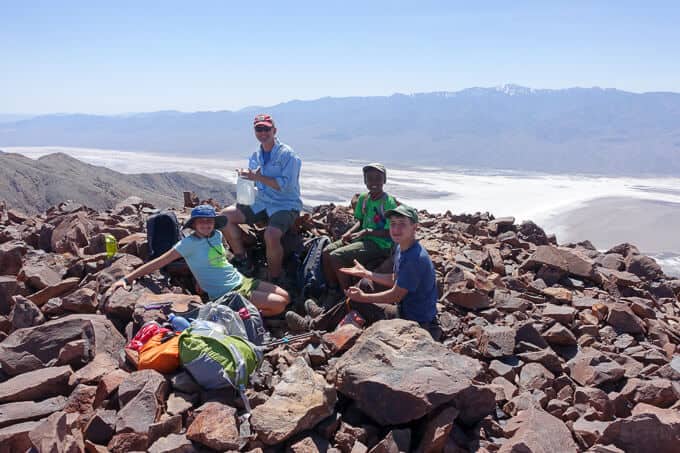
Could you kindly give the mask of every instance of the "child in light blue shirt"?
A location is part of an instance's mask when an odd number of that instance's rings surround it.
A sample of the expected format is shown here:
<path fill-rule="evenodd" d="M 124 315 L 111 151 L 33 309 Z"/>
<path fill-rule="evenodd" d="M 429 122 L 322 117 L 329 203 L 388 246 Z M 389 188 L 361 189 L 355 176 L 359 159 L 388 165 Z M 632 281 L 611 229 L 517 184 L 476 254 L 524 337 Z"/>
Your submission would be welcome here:
<path fill-rule="evenodd" d="M 193 234 L 182 239 L 170 250 L 157 258 L 143 265 L 112 285 L 110 292 L 114 291 L 119 287 L 126 287 L 135 279 L 153 272 L 180 258 L 184 258 L 201 288 L 208 293 L 209 299 L 214 300 L 231 291 L 235 291 L 247 298 L 262 312 L 263 316 L 273 316 L 282 313 L 290 301 L 288 293 L 282 288 L 267 282 L 243 276 L 228 262 L 222 240 L 222 234 L 218 229 L 224 227 L 227 219 L 223 216 L 217 216 L 213 207 L 209 205 L 200 205 L 192 210 L 191 217 L 185 226 L 194 230 Z"/>

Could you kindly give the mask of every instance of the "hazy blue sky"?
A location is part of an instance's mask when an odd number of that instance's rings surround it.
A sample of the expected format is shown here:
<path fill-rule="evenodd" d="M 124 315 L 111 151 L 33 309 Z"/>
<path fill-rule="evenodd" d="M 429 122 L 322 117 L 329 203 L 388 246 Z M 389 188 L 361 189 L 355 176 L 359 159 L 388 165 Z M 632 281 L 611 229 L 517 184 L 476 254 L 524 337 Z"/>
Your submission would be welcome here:
<path fill-rule="evenodd" d="M 328 5 L 321 2 L 291 1 L 287 7 L 273 2 L 233 2 L 142 1 L 92 2 L 0 0 L 0 113 L 86 112 L 113 113 L 175 109 L 185 111 L 235 109 L 250 105 L 269 105 L 293 99 L 311 99 L 327 96 L 388 95 L 397 92 L 453 91 L 468 87 L 515 83 L 537 88 L 584 86 L 612 87 L 632 91 L 680 91 L 680 1 L 563 1 L 501 1 L 457 2 L 341 1 Z"/>

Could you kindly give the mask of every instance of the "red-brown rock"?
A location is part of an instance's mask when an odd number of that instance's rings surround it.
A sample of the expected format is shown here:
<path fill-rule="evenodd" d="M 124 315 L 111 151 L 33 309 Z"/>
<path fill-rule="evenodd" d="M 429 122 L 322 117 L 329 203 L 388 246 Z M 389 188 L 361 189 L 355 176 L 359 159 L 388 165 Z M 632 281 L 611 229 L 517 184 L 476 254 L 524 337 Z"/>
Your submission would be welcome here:
<path fill-rule="evenodd" d="M 660 453 L 676 453 L 680 444 L 680 412 L 672 408 L 666 409 L 658 408 L 641 402 L 634 408 L 630 417 L 616 420 L 609 425 L 602 435 L 599 443 L 606 444 L 613 444 L 629 453 L 645 453 L 649 452 Z"/>
<path fill-rule="evenodd" d="M 656 379 L 646 380 L 632 378 L 627 381 L 623 389 L 619 392 L 620 396 L 635 404 L 639 403 L 643 403 L 663 408 L 670 407 L 678 400 L 679 396 L 677 392 L 680 390 L 680 385 L 675 387 L 670 380 L 657 378 Z"/>
<path fill-rule="evenodd" d="M 148 447 L 148 436 L 144 433 L 132 432 L 116 433 L 109 442 L 107 447 L 110 453 L 127 453 L 135 451 L 145 451 Z"/>
<path fill-rule="evenodd" d="M 86 246 L 89 239 L 97 227 L 96 223 L 89 219 L 87 213 L 83 211 L 73 213 L 63 216 L 59 220 L 51 234 L 51 248 L 54 252 L 59 253 L 72 252 L 78 248 Z"/>
<path fill-rule="evenodd" d="M 31 421 L 11 425 L 4 428 L 0 428 L 0 452 L 4 453 L 25 452 L 31 449 L 33 445 L 29 437 L 29 433 L 42 422 L 38 421 Z"/>
<path fill-rule="evenodd" d="M 13 306 L 9 316 L 10 321 L 14 330 L 26 328 L 38 325 L 44 323 L 45 317 L 38 307 L 31 301 L 21 296 L 13 296 Z"/>
<path fill-rule="evenodd" d="M 498 358 L 513 355 L 515 346 L 515 329 L 505 326 L 496 326 L 492 325 L 484 327 L 479 338 L 478 347 L 479 351 L 487 358 Z"/>
<path fill-rule="evenodd" d="M 607 323 L 613 327 L 619 332 L 623 333 L 638 334 L 645 332 L 645 326 L 643 321 L 637 316 L 633 312 L 627 305 L 619 303 L 615 303 L 608 306 L 609 310 L 607 318 Z"/>
<path fill-rule="evenodd" d="M 351 348 L 362 333 L 362 329 L 351 324 L 346 324 L 329 333 L 324 334 L 322 338 L 324 342 L 330 349 L 332 353 L 339 354 Z"/>
<path fill-rule="evenodd" d="M 444 295 L 444 299 L 449 303 L 471 310 L 478 310 L 488 308 L 491 304 L 492 300 L 486 292 L 473 289 L 461 288 L 463 289 L 452 289 Z"/>
<path fill-rule="evenodd" d="M 420 443 L 416 451 L 419 453 L 432 453 L 442 451 L 449 435 L 453 427 L 454 422 L 459 412 L 455 407 L 448 406 L 428 417 Z"/>
<path fill-rule="evenodd" d="M 35 370 L 12 378 L 4 382 L 0 383 L 0 403 L 37 400 L 59 395 L 68 395 L 70 391 L 68 384 L 72 371 L 69 366 L 64 366 L 60 367 L 52 367 Z"/>
<path fill-rule="evenodd" d="M 128 377 L 129 373 L 123 370 L 119 369 L 103 376 L 101 380 L 98 383 L 93 407 L 98 408 L 104 400 L 108 399 L 113 392 L 118 389 L 119 385 Z"/>
<path fill-rule="evenodd" d="M 454 353 L 439 343 L 434 342 L 429 334 L 413 322 L 399 319 L 376 322 L 364 332 L 355 345 L 332 365 L 327 377 L 341 393 L 356 401 L 359 408 L 383 425 L 402 424 L 420 418 L 440 406 L 455 399 L 459 394 L 471 386 L 471 380 L 481 372 L 481 366 L 477 360 Z"/>
<path fill-rule="evenodd" d="M 22 422 L 38 420 L 53 413 L 62 410 L 65 406 L 68 400 L 63 396 L 58 396 L 38 402 L 28 401 L 11 402 L 0 405 L 0 428 Z"/>
<path fill-rule="evenodd" d="M 554 320 L 566 326 L 572 325 L 576 314 L 576 310 L 572 307 L 563 305 L 550 304 L 546 304 L 542 312 L 543 316 Z"/>
<path fill-rule="evenodd" d="M 12 332 L 0 345 L 0 364 L 4 372 L 10 376 L 15 375 L 47 366 L 53 360 L 58 359 L 61 348 L 71 341 L 82 339 L 85 332 L 88 343 L 90 353 L 95 356 L 100 354 L 117 355 L 124 345 L 125 340 L 108 319 L 100 315 L 71 315 L 63 318 L 52 320 L 38 326 Z"/>
<path fill-rule="evenodd" d="M 64 412 L 58 412 L 51 415 L 36 426 L 29 434 L 32 443 L 37 450 L 41 452 L 84 452 L 85 448 L 82 434 L 79 429 L 73 427 L 69 422 L 68 415 Z"/>
<path fill-rule="evenodd" d="M 652 258 L 642 255 L 631 255 L 626 258 L 626 269 L 627 271 L 647 280 L 655 280 L 663 276 L 663 271 L 656 261 Z"/>
<path fill-rule="evenodd" d="M 535 252 L 520 266 L 522 270 L 536 270 L 541 266 L 547 266 L 559 271 L 565 275 L 571 275 L 575 277 L 586 278 L 593 278 L 593 262 L 588 258 L 573 250 L 560 248 L 548 245 L 543 245 L 537 247 Z"/>
<path fill-rule="evenodd" d="M 27 249 L 26 243 L 21 242 L 7 242 L 0 245 L 0 274 L 7 275 L 16 275 L 22 267 L 22 259 Z"/>
<path fill-rule="evenodd" d="M 99 409 L 90 417 L 83 430 L 85 438 L 97 444 L 106 445 L 111 439 L 115 433 L 115 427 L 117 416 L 116 411 L 110 410 Z"/>
<path fill-rule="evenodd" d="M 552 373 L 539 363 L 528 363 L 523 366 L 520 374 L 518 382 L 521 387 L 528 390 L 537 389 L 544 389 L 552 385 L 552 382 L 555 377 Z"/>
<path fill-rule="evenodd" d="M 513 436 L 500 447 L 499 453 L 520 452 L 558 452 L 563 453 L 579 451 L 568 428 L 561 420 L 539 409 L 530 409 L 521 412 L 514 418 L 510 420 L 506 429 Z"/>
<path fill-rule="evenodd" d="M 26 291 L 22 282 L 17 281 L 16 276 L 0 275 L 0 315 L 9 315 L 11 308 L 11 300 L 14 295 L 23 295 Z"/>
<path fill-rule="evenodd" d="M 150 446 L 148 450 L 149 453 L 193 453 L 197 450 L 193 446 L 192 442 L 183 434 L 172 434 L 159 439 Z"/>
<path fill-rule="evenodd" d="M 50 286 L 57 285 L 62 279 L 62 275 L 47 263 L 34 261 L 25 262 L 17 277 L 20 280 L 26 283 L 26 285 L 34 291 L 39 291 Z"/>
<path fill-rule="evenodd" d="M 562 346 L 569 346 L 576 345 L 577 341 L 575 335 L 566 327 L 559 323 L 556 323 L 543 333 L 543 336 L 549 344 L 553 345 Z"/>
<path fill-rule="evenodd" d="M 582 386 L 597 386 L 609 382 L 616 382 L 623 378 L 625 370 L 622 366 L 607 357 L 598 351 L 591 348 L 587 348 L 579 352 L 568 364 L 572 378 Z"/>
<path fill-rule="evenodd" d="M 217 402 L 207 402 L 197 410 L 198 414 L 187 430 L 186 437 L 191 440 L 204 446 L 218 451 L 233 450 L 239 449 L 239 433 L 236 421 L 236 412 L 234 408 Z"/>
<path fill-rule="evenodd" d="M 80 281 L 80 279 L 76 277 L 72 277 L 60 281 L 55 284 L 45 287 L 39 291 L 28 296 L 29 299 L 38 306 L 44 305 L 49 299 L 61 296 L 70 292 L 77 288 Z"/>
<path fill-rule="evenodd" d="M 258 434 L 258 438 L 268 445 L 275 445 L 299 432 L 309 429 L 331 414 L 337 398 L 335 389 L 327 384 L 326 380 L 310 368 L 302 358 L 297 358 L 282 376 L 281 381 L 276 385 L 270 398 L 264 403 L 253 409 L 251 419 L 252 428 Z"/>
<path fill-rule="evenodd" d="M 388 433 L 386 437 L 371 449 L 370 448 L 369 453 L 382 453 L 405 452 L 411 451 L 410 447 L 411 443 L 411 433 L 409 429 L 393 429 Z"/>

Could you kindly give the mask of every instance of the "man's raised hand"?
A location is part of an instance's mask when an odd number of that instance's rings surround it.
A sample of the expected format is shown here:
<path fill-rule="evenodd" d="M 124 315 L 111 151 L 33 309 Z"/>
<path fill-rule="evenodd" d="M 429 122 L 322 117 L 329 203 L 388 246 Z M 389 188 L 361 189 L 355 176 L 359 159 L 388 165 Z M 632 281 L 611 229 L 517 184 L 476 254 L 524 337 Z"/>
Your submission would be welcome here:
<path fill-rule="evenodd" d="M 259 167 L 258 169 L 254 170 L 250 169 L 237 169 L 239 176 L 245 179 L 250 180 L 257 181 L 258 177 L 261 175 L 261 171 Z"/>

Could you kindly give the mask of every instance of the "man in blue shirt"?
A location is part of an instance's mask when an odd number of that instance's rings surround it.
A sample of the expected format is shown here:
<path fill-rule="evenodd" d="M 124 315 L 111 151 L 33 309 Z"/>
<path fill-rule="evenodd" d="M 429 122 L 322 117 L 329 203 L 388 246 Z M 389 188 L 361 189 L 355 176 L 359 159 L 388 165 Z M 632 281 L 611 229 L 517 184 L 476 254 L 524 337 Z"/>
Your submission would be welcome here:
<path fill-rule="evenodd" d="M 357 311 L 369 324 L 384 319 L 401 318 L 417 322 L 432 335 L 434 339 L 438 339 L 441 333 L 437 319 L 437 310 L 436 305 L 438 298 L 435 270 L 429 255 L 415 238 L 418 220 L 418 212 L 414 209 L 403 204 L 384 213 L 390 221 L 390 236 L 397 245 L 394 255 L 394 266 L 392 274 L 379 274 L 366 270 L 356 259 L 353 267 L 339 269 L 345 274 L 370 280 L 390 289 L 375 293 L 366 293 L 357 286 L 349 287 L 344 293 L 352 301 L 351 308 Z M 311 301 L 306 301 L 305 306 L 308 313 L 314 319 L 305 319 L 292 312 L 285 313 L 290 330 L 318 329 L 323 330 L 334 329 L 346 313 L 344 301 L 324 312 Z"/>
<path fill-rule="evenodd" d="M 259 148 L 250 157 L 247 169 L 237 169 L 240 177 L 254 181 L 257 188 L 255 202 L 251 205 L 234 204 L 224 209 L 222 213 L 229 220 L 223 231 L 234 255 L 234 263 L 238 269 L 247 274 L 252 272 L 252 265 L 248 259 L 241 238 L 240 224 L 252 224 L 266 220 L 268 225 L 264 235 L 269 273 L 269 280 L 278 284 L 282 273 L 283 248 L 280 239 L 294 223 L 302 207 L 299 180 L 301 161 L 293 149 L 276 138 L 277 130 L 271 115 L 261 114 L 255 117 L 254 122 L 255 135 L 260 144 Z"/>

